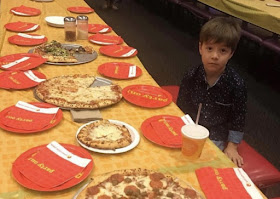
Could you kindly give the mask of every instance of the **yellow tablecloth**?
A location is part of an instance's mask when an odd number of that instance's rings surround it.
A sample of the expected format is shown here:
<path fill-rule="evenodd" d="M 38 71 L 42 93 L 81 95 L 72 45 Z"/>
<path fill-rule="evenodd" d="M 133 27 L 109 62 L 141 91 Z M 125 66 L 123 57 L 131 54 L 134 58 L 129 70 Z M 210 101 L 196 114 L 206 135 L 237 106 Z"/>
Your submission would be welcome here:
<path fill-rule="evenodd" d="M 194 170 L 201 167 L 210 166 L 222 168 L 236 166 L 212 143 L 208 139 L 200 159 L 192 162 L 185 159 L 182 155 L 179 149 L 172 149 L 159 146 L 146 139 L 141 133 L 140 127 L 142 122 L 146 119 L 155 115 L 170 114 L 168 115 L 182 116 L 183 114 L 177 106 L 173 103 L 163 108 L 155 109 L 142 108 L 131 104 L 123 99 L 122 101 L 111 107 L 102 109 L 101 111 L 103 118 L 119 120 L 127 123 L 134 127 L 139 133 L 141 137 L 139 145 L 134 149 L 126 153 L 115 155 L 109 155 L 91 152 L 94 162 L 94 167 L 89 177 L 118 169 L 137 168 L 138 167 L 157 170 L 170 173 L 188 182 L 196 189 L 202 193 L 197 180 Z M 21 134 L 13 133 L 0 129 L 0 171 L 1 175 L 0 182 L 0 198 L 65 198 L 70 199 L 83 183 L 62 191 L 54 192 L 40 192 L 27 189 L 17 183 L 12 177 L 11 168 L 14 160 L 23 152 L 38 145 L 47 144 L 54 140 L 60 143 L 67 143 L 79 146 L 75 138 L 76 131 L 82 124 L 73 122 L 69 111 L 63 110 L 63 118 L 59 125 L 47 131 L 31 134 Z M 72 1 L 66 0 L 57 0 L 47 3 L 42 3 L 26 0 L 2 0 L 1 10 L 2 8 L 0 35 L 1 56 L 16 53 L 23 53 L 28 51 L 31 47 L 22 47 L 9 44 L 7 38 L 15 33 L 3 29 L 4 25 L 9 22 L 14 22 L 18 20 L 39 23 L 41 27 L 36 33 L 46 35 L 49 41 L 54 39 L 64 43 L 64 29 L 51 27 L 46 24 L 44 20 L 45 16 L 72 16 L 76 17 L 77 15 L 67 11 L 67 7 L 74 6 L 87 6 L 85 2 L 81 0 Z M 157 84 L 145 69 L 141 62 L 137 57 L 122 59 L 110 58 L 103 55 L 99 54 L 97 59 L 92 62 L 86 64 L 71 66 L 57 66 L 44 64 L 35 69 L 45 74 L 48 78 L 68 74 L 89 74 L 98 76 L 97 67 L 101 64 L 112 61 L 122 61 L 132 63 L 138 66 L 143 70 L 143 74 L 139 78 L 128 80 L 113 80 L 114 83 L 118 84 L 123 88 L 129 85 L 136 84 L 144 84 L 157 86 Z M 27 102 L 36 101 L 33 96 L 33 89 L 27 89 L 22 91 L 8 90 L 0 89 L 0 110 L 15 104 L 20 100 Z M 15 16 L 9 12 L 10 8 L 22 5 L 34 7 L 41 9 L 41 15 L 34 17 L 27 17 Z M 88 15 L 89 19 L 89 23 L 104 23 L 95 12 Z M 85 45 L 92 45 L 97 52 L 100 46 L 91 44 L 87 41 L 78 41 L 74 43 Z"/>
<path fill-rule="evenodd" d="M 266 6 L 266 3 L 279 4 L 280 6 L 280 2 L 273 0 L 263 0 L 265 1 L 257 0 L 215 0 L 217 1 L 209 0 L 199 0 L 200 2 L 210 6 L 216 9 L 238 18 L 268 30 L 275 33 L 280 34 L 280 7 L 272 7 Z"/>

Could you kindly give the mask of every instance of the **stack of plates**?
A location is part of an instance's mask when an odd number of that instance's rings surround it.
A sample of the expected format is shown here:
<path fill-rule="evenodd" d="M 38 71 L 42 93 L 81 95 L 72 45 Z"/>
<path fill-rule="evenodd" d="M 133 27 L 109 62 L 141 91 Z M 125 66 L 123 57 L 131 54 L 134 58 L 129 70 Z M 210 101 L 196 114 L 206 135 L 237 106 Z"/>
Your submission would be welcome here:
<path fill-rule="evenodd" d="M 46 21 L 48 25 L 55 27 L 59 27 L 63 28 L 64 26 L 64 17 L 62 16 L 49 16 L 45 18 L 45 22 Z"/>

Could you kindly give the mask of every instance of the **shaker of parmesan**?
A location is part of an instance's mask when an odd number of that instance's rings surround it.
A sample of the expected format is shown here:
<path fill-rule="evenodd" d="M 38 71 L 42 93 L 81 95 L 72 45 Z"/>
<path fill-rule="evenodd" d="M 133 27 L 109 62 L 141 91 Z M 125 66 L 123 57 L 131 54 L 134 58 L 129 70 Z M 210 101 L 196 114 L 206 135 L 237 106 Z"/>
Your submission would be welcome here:
<path fill-rule="evenodd" d="M 79 15 L 81 16 L 77 16 L 77 39 L 80 40 L 87 40 L 88 38 L 88 18 L 87 16 Z"/>

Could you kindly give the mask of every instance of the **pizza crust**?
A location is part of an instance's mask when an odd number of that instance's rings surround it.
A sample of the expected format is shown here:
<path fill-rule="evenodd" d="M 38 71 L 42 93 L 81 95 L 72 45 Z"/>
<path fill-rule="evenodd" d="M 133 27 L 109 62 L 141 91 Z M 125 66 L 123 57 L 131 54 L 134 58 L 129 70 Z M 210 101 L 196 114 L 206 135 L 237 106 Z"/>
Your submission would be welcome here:
<path fill-rule="evenodd" d="M 83 190 L 77 199 L 96 199 L 102 196 L 105 198 L 108 196 L 108 198 L 133 198 L 142 199 L 155 198 L 159 198 L 188 199 L 203 199 L 203 197 L 196 191 L 188 185 L 180 182 L 180 180 L 169 175 L 164 174 L 160 172 L 144 169 L 139 168 L 135 169 L 120 170 L 108 173 L 94 177 L 94 181 L 89 184 L 87 188 Z"/>
<path fill-rule="evenodd" d="M 124 125 L 120 125 L 114 124 L 107 120 L 102 119 L 104 120 L 95 121 L 83 127 L 80 131 L 77 136 L 77 139 L 82 143 L 89 147 L 100 149 L 114 150 L 120 148 L 126 147 L 132 143 L 132 139 L 129 131 Z"/>
<path fill-rule="evenodd" d="M 90 87 L 93 82 L 94 82 L 95 78 L 94 76 L 86 75 L 81 75 L 77 74 L 75 75 L 61 76 L 46 80 L 47 81 L 42 82 L 36 87 L 35 92 L 36 97 L 43 101 L 60 107 L 67 108 L 90 109 L 94 109 L 106 107 L 114 104 L 118 102 L 122 99 L 121 88 L 117 85 L 111 85 L 96 87 Z"/>

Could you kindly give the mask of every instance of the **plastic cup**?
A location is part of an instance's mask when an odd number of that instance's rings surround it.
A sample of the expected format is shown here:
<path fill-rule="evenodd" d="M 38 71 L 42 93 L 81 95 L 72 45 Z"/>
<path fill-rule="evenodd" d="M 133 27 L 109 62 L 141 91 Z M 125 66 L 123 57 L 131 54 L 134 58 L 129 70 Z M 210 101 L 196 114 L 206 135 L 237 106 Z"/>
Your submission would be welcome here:
<path fill-rule="evenodd" d="M 209 130 L 204 127 L 200 125 L 192 124 L 188 125 L 184 125 L 181 129 L 182 135 L 182 146 L 181 150 L 184 156 L 189 159 L 194 160 L 199 158 L 200 156 L 206 140 L 209 136 Z"/>

